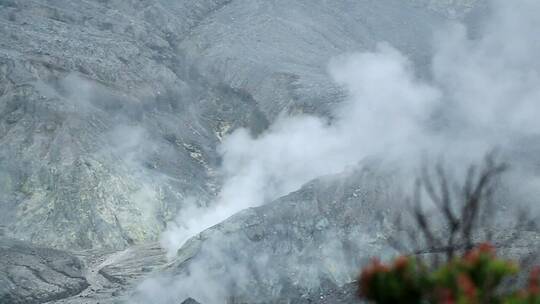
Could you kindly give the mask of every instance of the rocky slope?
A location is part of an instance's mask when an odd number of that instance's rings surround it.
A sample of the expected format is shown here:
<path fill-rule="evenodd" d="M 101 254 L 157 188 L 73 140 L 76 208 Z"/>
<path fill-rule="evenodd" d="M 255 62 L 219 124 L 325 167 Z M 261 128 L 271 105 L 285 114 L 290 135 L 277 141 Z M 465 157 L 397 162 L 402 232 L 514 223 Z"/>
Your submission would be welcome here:
<path fill-rule="evenodd" d="M 227 303 L 270 303 L 274 301 L 286 303 L 331 303 L 324 297 L 340 295 L 340 287 L 356 279 L 357 270 L 373 256 L 388 257 L 398 253 L 389 237 L 394 234 L 393 223 L 388 221 L 388 214 L 391 206 L 399 201 L 398 191 L 392 191 L 394 183 L 390 174 L 386 175 L 371 169 L 363 169 L 323 178 L 308 184 L 299 190 L 264 206 L 246 210 L 207 230 L 191 240 L 181 249 L 175 263 L 168 268 L 172 277 L 158 278 L 158 284 L 150 280 L 141 286 L 142 296 L 134 299 L 140 303 L 146 303 L 151 300 L 155 303 L 174 303 L 169 299 L 182 299 L 191 297 L 203 303 L 221 303 L 227 298 Z M 156 289 L 149 293 L 151 287 Z"/>
<path fill-rule="evenodd" d="M 1 31 L 0 47 L 1 163 L 2 210 L 6 210 L 1 219 L 10 235 L 59 247 L 89 248 L 93 247 L 122 248 L 128 244 L 156 238 L 167 219 L 175 215 L 185 196 L 207 197 L 214 192 L 216 185 L 213 169 L 217 161 L 214 147 L 225 128 L 239 125 L 256 128 L 264 127 L 264 120 L 249 95 L 225 85 L 208 85 L 190 80 L 189 68 L 182 64 L 175 46 L 180 35 L 186 35 L 189 28 L 222 5 L 211 1 L 201 6 L 185 4 L 178 7 L 186 16 L 172 14 L 167 7 L 157 2 L 132 2 L 2 1 L 0 13 Z M 160 24 L 165 18 L 152 18 L 152 13 L 175 18 L 168 23 Z"/>

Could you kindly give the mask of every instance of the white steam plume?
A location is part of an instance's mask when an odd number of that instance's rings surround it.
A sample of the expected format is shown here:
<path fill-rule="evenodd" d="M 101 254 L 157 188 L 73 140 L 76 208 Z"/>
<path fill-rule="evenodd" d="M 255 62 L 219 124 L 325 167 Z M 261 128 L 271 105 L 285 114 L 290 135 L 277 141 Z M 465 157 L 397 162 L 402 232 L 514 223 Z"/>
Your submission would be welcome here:
<path fill-rule="evenodd" d="M 305 183 L 319 176 L 343 171 L 348 166 L 352 166 L 368 155 L 384 153 L 396 146 L 408 147 L 424 140 L 423 123 L 427 119 L 439 100 L 439 94 L 437 90 L 415 80 L 409 61 L 396 50 L 385 44 L 381 44 L 376 53 L 365 53 L 336 59 L 331 65 L 330 71 L 334 79 L 350 91 L 351 98 L 335 111 L 336 120 L 331 124 L 319 117 L 308 116 L 280 117 L 264 134 L 254 139 L 247 130 L 241 129 L 227 137 L 219 149 L 224 159 L 222 170 L 225 176 L 225 182 L 216 202 L 209 208 L 184 211 L 177 220 L 163 235 L 162 242 L 171 256 L 191 236 L 225 219 L 240 210 L 266 202 L 293 191 Z M 392 83 L 392 90 L 386 89 L 388 83 Z"/>
<path fill-rule="evenodd" d="M 329 70 L 333 79 L 348 91 L 350 97 L 334 111 L 335 120 L 330 123 L 324 119 L 312 116 L 281 117 L 263 134 L 254 139 L 245 129 L 237 130 L 224 141 L 220 149 L 224 160 L 222 168 L 226 181 L 217 200 L 208 208 L 184 211 L 163 235 L 162 243 L 171 255 L 190 237 L 243 209 L 261 204 L 293 191 L 310 180 L 322 175 L 337 173 L 365 158 L 372 155 L 406 162 L 419 160 L 419 152 L 438 154 L 443 152 L 453 159 L 466 160 L 475 159 L 494 146 L 508 146 L 514 139 L 526 136 L 538 136 L 540 132 L 540 66 L 540 41 L 536 32 L 540 27 L 540 2 L 535 0 L 505 1 L 493 1 L 494 14 L 483 26 L 477 39 L 469 39 L 465 26 L 455 23 L 438 32 L 430 82 L 416 78 L 411 62 L 403 55 L 387 44 L 380 44 L 375 52 L 364 53 L 342 56 L 332 61 Z"/>

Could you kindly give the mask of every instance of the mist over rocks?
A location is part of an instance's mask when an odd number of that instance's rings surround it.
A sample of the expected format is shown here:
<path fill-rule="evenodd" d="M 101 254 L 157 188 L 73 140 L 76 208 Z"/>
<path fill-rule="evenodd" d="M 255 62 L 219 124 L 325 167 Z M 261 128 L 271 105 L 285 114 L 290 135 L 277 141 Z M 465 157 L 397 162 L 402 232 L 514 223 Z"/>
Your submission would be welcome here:
<path fill-rule="evenodd" d="M 201 1 L 143 0 L 0 0 L 0 223 L 6 236 L 25 240 L 30 248 L 45 246 L 75 251 L 87 268 L 74 283 L 62 281 L 53 303 L 181 303 L 190 299 L 202 303 L 355 303 L 353 281 L 360 266 L 372 256 L 392 256 L 401 250 L 394 242 L 393 212 L 398 211 L 421 154 L 444 155 L 449 163 L 467 165 L 495 145 L 516 165 L 502 201 L 535 204 L 538 191 L 539 94 L 537 55 L 540 49 L 532 29 L 540 27 L 536 0 L 505 1 L 441 0 L 205 0 Z M 532 227 L 518 250 L 528 251 L 538 236 Z M 25 299 L 33 296 L 17 282 L 14 297 Z M 6 268 L 17 263 L 9 259 Z M 453 166 L 459 175 L 462 166 Z"/>
<path fill-rule="evenodd" d="M 188 15 L 162 25 L 162 18 L 149 18 L 150 11 L 167 17 L 171 12 L 158 2 L 132 2 L 10 1 L 2 3 L 0 93 L 2 117 L 1 186 L 2 220 L 9 235 L 53 246 L 74 248 L 122 248 L 132 243 L 156 239 L 168 220 L 175 216 L 186 196 L 210 197 L 218 185 L 214 170 L 218 161 L 214 148 L 228 128 L 247 127 L 255 131 L 264 128 L 265 120 L 249 95 L 224 85 L 210 85 L 196 75 L 180 76 L 189 73 L 189 68 L 180 62 L 173 42 L 199 18 L 219 7 L 219 3 L 209 2 L 200 7 L 182 3 L 177 9 Z"/>
<path fill-rule="evenodd" d="M 140 285 L 132 300 L 136 303 L 173 303 L 178 299 L 193 298 L 202 303 L 273 303 L 280 300 L 289 303 L 318 303 L 319 298 L 331 289 L 336 290 L 355 279 L 359 268 L 374 255 L 389 257 L 398 252 L 388 239 L 394 232 L 393 224 L 388 216 L 391 208 L 401 197 L 393 172 L 377 168 L 365 168 L 351 171 L 335 176 L 328 176 L 309 183 L 299 190 L 263 206 L 245 210 L 192 238 L 178 252 L 178 256 L 163 275 L 147 280 Z"/>
<path fill-rule="evenodd" d="M 537 101 L 540 97 L 537 84 L 539 76 L 537 66 L 525 62 L 534 62 L 537 45 L 529 28 L 536 27 L 535 3 L 528 2 L 516 7 L 505 2 L 491 1 L 491 10 L 470 30 L 463 22 L 450 22 L 433 27 L 433 48 L 428 71 L 413 56 L 387 42 L 379 43 L 369 51 L 342 54 L 331 59 L 327 69 L 333 84 L 342 90 L 344 97 L 322 116 L 311 113 L 281 114 L 261 134 L 253 134 L 247 129 L 237 129 L 224 139 L 217 149 L 222 158 L 220 170 L 224 181 L 214 201 L 207 207 L 184 210 L 163 234 L 162 243 L 172 257 L 185 241 L 198 232 L 222 221 L 243 209 L 267 203 L 294 190 L 318 176 L 337 173 L 369 157 L 376 156 L 395 161 L 398 166 L 413 170 L 423 155 L 436 158 L 442 157 L 453 164 L 455 171 L 465 170 L 468 164 L 481 158 L 494 147 L 500 148 L 508 159 L 517 163 L 523 159 L 523 152 L 531 148 L 539 139 L 539 126 L 535 118 L 538 113 Z M 538 180 L 537 176 L 525 166 L 518 169 L 524 180 Z M 532 143 L 518 148 L 516 144 L 524 138 L 530 138 Z M 525 11 L 516 14 L 513 9 Z"/>

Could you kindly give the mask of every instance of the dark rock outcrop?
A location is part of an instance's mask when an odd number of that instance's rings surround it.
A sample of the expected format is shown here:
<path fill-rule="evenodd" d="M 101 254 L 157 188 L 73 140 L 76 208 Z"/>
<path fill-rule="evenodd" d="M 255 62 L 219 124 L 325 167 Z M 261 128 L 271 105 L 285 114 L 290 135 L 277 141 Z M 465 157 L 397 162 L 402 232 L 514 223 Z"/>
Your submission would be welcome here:
<path fill-rule="evenodd" d="M 143 245 L 133 246 L 125 250 L 114 252 L 105 252 L 98 250 L 85 251 L 77 253 L 87 266 L 87 270 L 85 274 L 89 287 L 78 295 L 63 298 L 53 302 L 59 304 L 103 304 L 128 303 L 129 296 L 140 282 L 146 277 L 159 270 L 166 263 L 165 252 L 160 248 L 158 244 L 153 243 Z"/>
<path fill-rule="evenodd" d="M 66 252 L 52 249 L 37 247 L 27 243 L 11 239 L 1 238 L 0 243 L 0 304 L 23 304 L 42 303 L 56 300 L 75 295 L 86 289 L 89 285 L 84 276 L 84 266 L 80 259 Z"/>
<path fill-rule="evenodd" d="M 187 299 L 180 304 L 202 304 L 198 302 L 192 298 L 189 298 Z"/>

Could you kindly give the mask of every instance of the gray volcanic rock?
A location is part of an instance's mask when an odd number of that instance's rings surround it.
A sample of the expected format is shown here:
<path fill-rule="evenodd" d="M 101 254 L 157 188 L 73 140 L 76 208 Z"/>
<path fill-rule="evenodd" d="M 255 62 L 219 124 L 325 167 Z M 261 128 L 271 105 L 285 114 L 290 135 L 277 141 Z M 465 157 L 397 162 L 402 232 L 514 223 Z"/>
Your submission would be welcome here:
<path fill-rule="evenodd" d="M 90 304 L 125 303 L 129 297 L 136 285 L 140 283 L 145 277 L 159 270 L 166 263 L 165 252 L 155 243 L 148 244 L 133 246 L 125 250 L 114 252 L 105 252 L 101 250 L 93 250 L 78 252 L 77 255 L 85 262 L 86 266 L 85 277 L 89 285 L 85 290 L 74 296 L 65 297 L 50 303 L 65 304 Z"/>
<path fill-rule="evenodd" d="M 27 243 L 15 240 L 2 238 L 0 242 L 0 303 L 11 304 L 23 303 L 27 304 L 34 303 L 41 303 L 66 297 L 77 294 L 83 290 L 89 285 L 84 276 L 84 267 L 82 261 L 67 252 L 33 246 Z"/>
<path fill-rule="evenodd" d="M 294 1 L 280 0 L 268 1 L 258 0 L 233 1 L 206 18 L 205 22 L 194 28 L 189 38 L 182 41 L 178 46 L 185 55 L 185 61 L 211 82 L 224 83 L 229 86 L 246 90 L 256 101 L 263 113 L 271 119 L 283 111 L 292 112 L 326 113 L 334 104 L 342 99 L 341 91 L 333 85 L 326 72 L 329 60 L 334 56 L 374 48 L 378 42 L 389 42 L 411 57 L 420 66 L 425 66 L 431 50 L 431 29 L 447 20 L 438 14 L 408 1 L 387 0 L 381 1 L 365 0 L 361 1 L 351 0 L 330 1 L 316 0 L 298 0 Z"/>
<path fill-rule="evenodd" d="M 460 18 L 464 16 L 480 4 L 487 2 L 482 0 L 411 0 L 416 5 L 421 6 L 440 13 L 450 18 Z"/>
<path fill-rule="evenodd" d="M 187 299 L 180 304 L 201 304 L 192 298 L 189 298 Z"/>
<path fill-rule="evenodd" d="M 392 224 L 385 220 L 390 204 L 399 201 L 392 189 L 392 178 L 388 175 L 377 174 L 367 169 L 319 179 L 292 193 L 270 204 L 241 212 L 191 239 L 179 250 L 177 260 L 169 271 L 171 276 L 162 282 L 163 292 L 175 293 L 179 299 L 193 297 L 204 303 L 221 303 L 227 299 L 227 303 L 330 303 L 322 301 L 326 296 L 349 299 L 352 295 L 339 287 L 354 280 L 360 267 L 373 256 L 389 257 L 397 253 L 389 238 L 393 231 Z M 171 303 L 166 299 L 160 302 L 159 295 L 163 293 L 157 288 L 152 294 L 154 303 Z M 146 303 L 152 299 L 143 296 L 133 299 L 139 303 Z"/>
<path fill-rule="evenodd" d="M 312 301 L 308 303 L 321 304 L 357 304 L 362 302 L 358 298 L 357 286 L 356 283 L 349 283 L 342 286 L 337 287 L 337 286 L 329 284 L 329 286 L 323 286 L 317 291 L 312 293 L 309 297 L 310 301 Z"/>
<path fill-rule="evenodd" d="M 214 169 L 218 161 L 215 147 L 226 130 L 243 126 L 257 130 L 265 127 L 265 119 L 259 113 L 249 95 L 225 86 L 209 86 L 202 80 L 181 79 L 184 68 L 178 60 L 173 36 L 185 34 L 191 25 L 221 4 L 210 1 L 202 6 L 186 4 L 177 8 L 187 15 L 184 19 L 178 16 L 168 24 L 161 24 L 171 13 L 156 1 L 143 2 L 43 1 L 1 1 L 0 7 L 0 138 L 3 148 L 0 152 L 0 203 L 4 212 L 0 217 L 10 235 L 59 247 L 82 248 L 95 247 L 122 248 L 131 243 L 155 239 L 167 220 L 175 216 L 186 196 L 193 196 L 205 201 L 215 192 L 217 185 Z M 164 16 L 160 18 L 149 17 L 150 12 Z"/>

